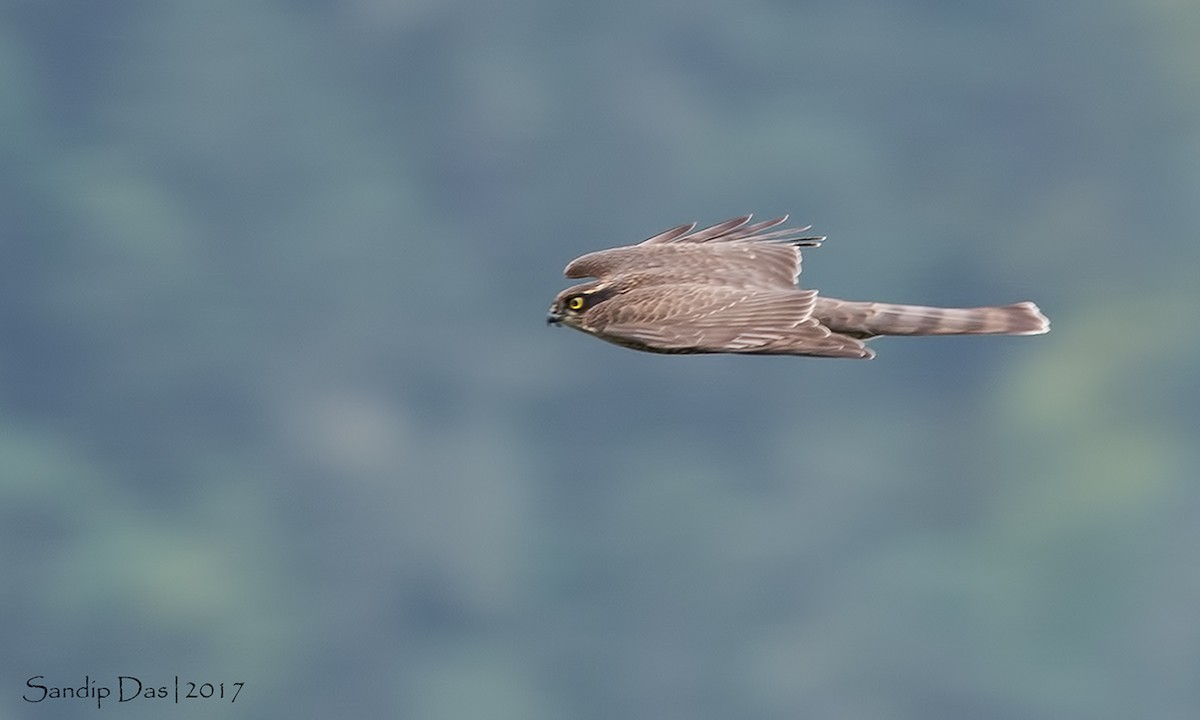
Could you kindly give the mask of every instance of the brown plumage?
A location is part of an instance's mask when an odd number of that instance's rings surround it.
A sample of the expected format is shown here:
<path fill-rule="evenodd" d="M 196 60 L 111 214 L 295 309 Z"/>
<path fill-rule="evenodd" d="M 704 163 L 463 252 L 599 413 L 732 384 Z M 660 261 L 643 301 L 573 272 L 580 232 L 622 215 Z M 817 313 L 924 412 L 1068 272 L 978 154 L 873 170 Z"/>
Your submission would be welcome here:
<path fill-rule="evenodd" d="M 860 358 L 875 356 L 863 341 L 880 335 L 1039 334 L 1049 331 L 1049 321 L 1031 301 L 1002 306 L 961 309 L 846 301 L 823 297 L 796 285 L 801 269 L 801 247 L 817 247 L 825 238 L 806 235 L 807 228 L 779 228 L 788 217 L 750 224 L 749 214 L 694 232 L 695 223 L 675 227 L 635 245 L 593 252 L 571 261 L 564 271 L 568 278 L 597 278 L 561 291 L 551 305 L 547 322 L 571 327 L 613 343 L 649 352 L 779 354 Z"/>

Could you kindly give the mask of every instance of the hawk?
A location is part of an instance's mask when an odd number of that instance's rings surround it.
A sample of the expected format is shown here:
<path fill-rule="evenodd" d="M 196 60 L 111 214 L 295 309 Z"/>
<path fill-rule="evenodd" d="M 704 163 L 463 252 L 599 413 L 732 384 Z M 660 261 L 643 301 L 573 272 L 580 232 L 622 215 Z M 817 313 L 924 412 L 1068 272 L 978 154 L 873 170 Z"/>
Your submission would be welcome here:
<path fill-rule="evenodd" d="M 560 291 L 549 310 L 547 323 L 567 326 L 630 349 L 660 353 L 718 353 L 771 354 L 870 359 L 875 353 L 864 342 L 880 335 L 1035 335 L 1049 332 L 1049 321 L 1032 302 L 977 308 L 945 308 L 842 300 L 820 296 L 816 290 L 798 288 L 802 247 L 818 247 L 825 237 L 807 235 L 808 228 L 781 228 L 788 216 L 754 223 L 748 214 L 697 231 L 695 222 L 674 227 L 636 244 L 586 254 L 570 262 L 563 273 L 569 278 L 596 278 Z"/>

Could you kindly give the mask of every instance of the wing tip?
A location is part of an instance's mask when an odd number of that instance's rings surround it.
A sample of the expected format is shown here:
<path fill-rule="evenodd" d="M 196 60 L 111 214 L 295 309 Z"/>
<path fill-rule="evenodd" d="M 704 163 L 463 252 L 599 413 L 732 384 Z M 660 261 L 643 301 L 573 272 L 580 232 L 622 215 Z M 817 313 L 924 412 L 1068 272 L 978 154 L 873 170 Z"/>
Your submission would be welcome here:
<path fill-rule="evenodd" d="M 748 213 L 696 230 L 698 223 L 694 222 L 678 225 L 641 241 L 638 245 L 649 245 L 683 243 L 724 242 L 771 242 L 802 247 L 816 247 L 826 240 L 825 236 L 803 235 L 811 229 L 811 225 L 795 228 L 779 228 L 791 218 L 786 214 L 769 220 L 752 223 L 753 213 Z"/>

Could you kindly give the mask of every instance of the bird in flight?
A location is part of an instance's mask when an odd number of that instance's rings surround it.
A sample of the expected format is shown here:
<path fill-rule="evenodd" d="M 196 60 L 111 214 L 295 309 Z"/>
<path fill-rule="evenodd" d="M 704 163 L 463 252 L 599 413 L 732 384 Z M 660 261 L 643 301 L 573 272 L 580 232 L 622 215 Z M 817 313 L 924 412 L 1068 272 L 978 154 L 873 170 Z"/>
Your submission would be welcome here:
<path fill-rule="evenodd" d="M 792 355 L 871 359 L 875 354 L 864 342 L 880 335 L 1034 335 L 1048 333 L 1049 321 L 1032 302 L 978 308 L 947 308 L 840 300 L 819 295 L 816 290 L 798 288 L 802 247 L 817 247 L 825 238 L 806 234 L 809 228 L 781 228 L 788 216 L 752 224 L 748 214 L 697 231 L 695 222 L 669 229 L 638 244 L 589 253 L 570 262 L 563 273 L 569 278 L 596 278 L 560 291 L 549 310 L 547 323 L 567 326 L 627 348 L 658 353 L 727 353 Z"/>

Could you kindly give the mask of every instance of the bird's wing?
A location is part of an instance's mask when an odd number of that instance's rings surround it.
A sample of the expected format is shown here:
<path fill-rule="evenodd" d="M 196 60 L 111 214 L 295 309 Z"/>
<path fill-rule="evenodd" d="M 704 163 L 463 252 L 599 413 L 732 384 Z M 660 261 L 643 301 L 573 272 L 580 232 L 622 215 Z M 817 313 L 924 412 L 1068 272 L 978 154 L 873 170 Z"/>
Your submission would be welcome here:
<path fill-rule="evenodd" d="M 749 223 L 753 215 L 747 214 L 693 232 L 696 223 L 681 225 L 649 238 L 638 244 L 642 246 L 685 243 L 766 242 L 792 245 L 811 246 L 819 245 L 825 237 L 804 235 L 811 227 L 773 229 L 783 224 L 789 219 L 787 215 L 756 223 Z"/>
<path fill-rule="evenodd" d="M 745 353 L 810 355 L 840 357 L 870 357 L 874 354 L 857 340 L 833 333 L 811 317 L 817 291 L 794 290 L 749 291 L 734 287 L 695 285 L 691 286 L 656 286 L 632 290 L 613 300 L 597 305 L 593 315 L 585 316 L 586 330 L 610 342 L 658 352 L 679 353 Z"/>
<path fill-rule="evenodd" d="M 748 215 L 693 232 L 694 224 L 682 225 L 654 236 L 637 245 L 610 249 L 587 254 L 571 262 L 565 269 L 565 276 L 572 278 L 594 277 L 606 278 L 625 273 L 637 273 L 642 281 L 673 284 L 695 282 L 763 288 L 790 288 L 795 286 L 801 269 L 800 247 L 816 247 L 825 238 L 805 235 L 808 228 L 773 229 L 787 221 L 787 216 L 751 224 Z"/>

